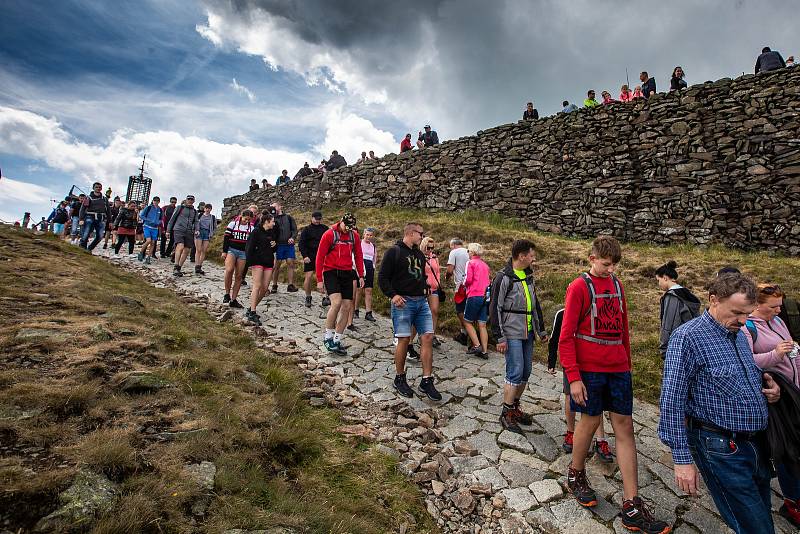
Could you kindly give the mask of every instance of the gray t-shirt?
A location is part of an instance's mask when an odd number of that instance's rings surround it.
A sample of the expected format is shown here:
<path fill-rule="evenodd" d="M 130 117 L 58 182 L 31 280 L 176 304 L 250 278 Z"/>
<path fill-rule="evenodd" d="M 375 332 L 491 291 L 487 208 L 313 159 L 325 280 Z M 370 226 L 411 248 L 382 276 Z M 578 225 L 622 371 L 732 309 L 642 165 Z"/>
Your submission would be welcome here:
<path fill-rule="evenodd" d="M 464 282 L 466 274 L 466 267 L 469 260 L 469 254 L 466 248 L 460 247 L 451 250 L 448 257 L 447 265 L 454 265 L 454 280 L 456 287 L 457 287 Z"/>

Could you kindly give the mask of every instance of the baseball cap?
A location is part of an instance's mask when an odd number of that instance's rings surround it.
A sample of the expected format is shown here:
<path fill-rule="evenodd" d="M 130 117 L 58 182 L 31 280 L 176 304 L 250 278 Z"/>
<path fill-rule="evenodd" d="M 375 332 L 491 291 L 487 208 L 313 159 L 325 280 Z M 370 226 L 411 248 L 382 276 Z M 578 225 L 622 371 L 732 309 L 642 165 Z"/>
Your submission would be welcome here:
<path fill-rule="evenodd" d="M 356 227 L 357 222 L 355 215 L 347 211 L 342 217 L 341 221 L 345 224 L 346 229 L 350 230 Z"/>
<path fill-rule="evenodd" d="M 430 128 L 432 127 L 428 124 L 427 124 L 423 127 L 426 128 Z"/>
<path fill-rule="evenodd" d="M 323 215 L 321 211 L 314 211 L 312 214 L 312 218 L 317 219 L 322 219 L 323 217 Z"/>
<path fill-rule="evenodd" d="M 189 200 L 195 200 L 195 199 L 194 195 L 190 195 L 192 194 L 188 195 L 187 195 L 186 199 Z"/>

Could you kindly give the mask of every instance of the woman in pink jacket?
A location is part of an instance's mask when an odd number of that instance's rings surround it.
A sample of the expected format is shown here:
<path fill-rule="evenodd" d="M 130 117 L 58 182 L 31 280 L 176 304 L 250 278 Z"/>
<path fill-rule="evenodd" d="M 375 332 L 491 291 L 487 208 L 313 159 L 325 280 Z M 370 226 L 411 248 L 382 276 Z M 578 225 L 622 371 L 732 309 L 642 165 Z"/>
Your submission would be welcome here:
<path fill-rule="evenodd" d="M 438 315 L 440 303 L 439 293 L 441 272 L 441 268 L 435 250 L 435 240 L 431 237 L 426 237 L 421 241 L 420 248 L 426 259 L 425 271 L 428 285 L 430 289 L 428 297 L 428 301 L 433 320 L 434 329 L 433 346 L 438 348 L 442 343 L 435 335 L 438 325 Z"/>
<path fill-rule="evenodd" d="M 622 102 L 628 102 L 632 101 L 634 97 L 632 92 L 627 84 L 621 86 L 621 91 L 618 99 Z"/>
<path fill-rule="evenodd" d="M 490 283 L 490 270 L 488 266 L 482 259 L 483 247 L 477 243 L 470 243 L 467 248 L 470 258 L 467 264 L 464 285 L 467 292 L 466 306 L 464 314 L 465 328 L 471 341 L 471 346 L 467 350 L 467 354 L 473 354 L 483 359 L 488 359 L 488 333 L 486 325 L 488 318 L 488 305 L 486 301 L 486 293 Z M 477 332 L 475 326 L 477 322 Z"/>
<path fill-rule="evenodd" d="M 784 294 L 779 286 L 772 284 L 758 284 L 757 305 L 742 329 L 752 349 L 755 362 L 762 369 L 780 373 L 800 388 L 800 368 L 798 364 L 798 345 L 793 341 L 786 325 L 778 316 L 781 310 Z M 776 468 L 779 482 L 784 498 L 784 503 L 780 510 L 780 514 L 786 517 L 796 526 L 800 526 L 800 482 L 783 464 L 777 464 Z"/>

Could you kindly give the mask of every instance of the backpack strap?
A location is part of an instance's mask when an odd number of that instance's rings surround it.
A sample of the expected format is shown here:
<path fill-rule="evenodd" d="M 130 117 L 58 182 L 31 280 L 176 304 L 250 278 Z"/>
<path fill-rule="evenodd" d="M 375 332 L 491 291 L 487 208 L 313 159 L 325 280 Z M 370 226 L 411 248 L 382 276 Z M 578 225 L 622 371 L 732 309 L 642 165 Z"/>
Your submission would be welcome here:
<path fill-rule="evenodd" d="M 581 273 L 581 277 L 584 281 L 587 287 L 589 294 L 590 302 L 588 311 L 583 316 L 584 319 L 587 315 L 591 315 L 591 335 L 594 336 L 596 332 L 595 329 L 595 318 L 597 317 L 596 298 L 596 294 L 593 282 L 592 283 L 591 276 L 587 272 Z"/>
<path fill-rule="evenodd" d="M 758 336 L 758 331 L 756 326 L 753 320 L 747 318 L 745 326 L 751 337 L 754 345 L 756 343 Z"/>

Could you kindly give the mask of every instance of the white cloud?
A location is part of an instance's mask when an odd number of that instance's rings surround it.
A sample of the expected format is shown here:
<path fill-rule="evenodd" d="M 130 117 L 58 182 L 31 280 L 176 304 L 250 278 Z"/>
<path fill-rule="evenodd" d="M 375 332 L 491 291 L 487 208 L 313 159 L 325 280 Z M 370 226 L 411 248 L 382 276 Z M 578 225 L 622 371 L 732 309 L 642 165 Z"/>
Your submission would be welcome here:
<path fill-rule="evenodd" d="M 256 97 L 254 93 L 249 89 L 245 86 L 238 83 L 235 77 L 234 79 L 233 77 L 230 87 L 234 89 L 234 91 L 247 97 L 248 100 L 252 103 L 256 101 Z"/>
<path fill-rule="evenodd" d="M 0 180 L 0 196 L 3 200 L 0 210 L 0 221 L 11 222 L 21 219 L 24 212 L 33 210 L 37 207 L 40 212 L 49 211 L 51 200 L 63 198 L 63 194 L 57 194 L 49 189 L 37 184 L 16 180 L 3 176 Z"/>

